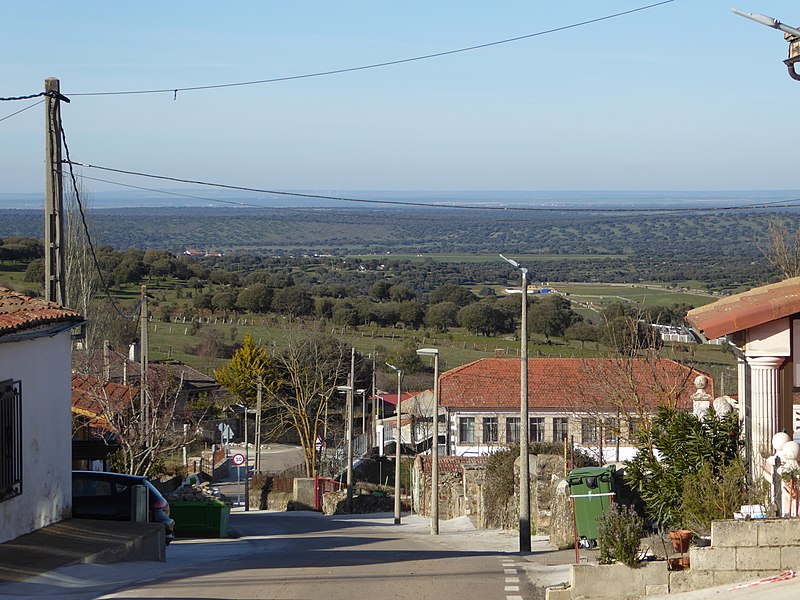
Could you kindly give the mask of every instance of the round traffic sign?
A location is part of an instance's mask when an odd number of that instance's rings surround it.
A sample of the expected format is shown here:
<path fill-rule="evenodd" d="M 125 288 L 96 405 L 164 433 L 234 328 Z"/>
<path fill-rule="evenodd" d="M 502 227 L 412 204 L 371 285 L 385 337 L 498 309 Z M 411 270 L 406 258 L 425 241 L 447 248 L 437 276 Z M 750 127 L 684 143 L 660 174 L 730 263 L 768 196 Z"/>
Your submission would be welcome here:
<path fill-rule="evenodd" d="M 232 461 L 235 466 L 242 466 L 245 462 L 245 457 L 242 453 L 237 453 L 232 456 Z"/>

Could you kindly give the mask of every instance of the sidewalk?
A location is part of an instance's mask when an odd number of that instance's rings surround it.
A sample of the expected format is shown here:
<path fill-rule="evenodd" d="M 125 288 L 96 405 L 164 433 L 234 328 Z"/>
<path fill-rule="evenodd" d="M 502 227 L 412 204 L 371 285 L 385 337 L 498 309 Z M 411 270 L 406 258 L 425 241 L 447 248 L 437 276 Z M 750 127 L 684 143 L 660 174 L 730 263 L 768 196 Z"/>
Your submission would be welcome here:
<path fill-rule="evenodd" d="M 0 544 L 0 583 L 24 581 L 65 566 L 81 563 L 104 564 L 125 561 L 162 561 L 166 558 L 163 537 L 163 524 L 139 523 L 78 519 L 70 519 L 41 529 L 7 542 Z"/>

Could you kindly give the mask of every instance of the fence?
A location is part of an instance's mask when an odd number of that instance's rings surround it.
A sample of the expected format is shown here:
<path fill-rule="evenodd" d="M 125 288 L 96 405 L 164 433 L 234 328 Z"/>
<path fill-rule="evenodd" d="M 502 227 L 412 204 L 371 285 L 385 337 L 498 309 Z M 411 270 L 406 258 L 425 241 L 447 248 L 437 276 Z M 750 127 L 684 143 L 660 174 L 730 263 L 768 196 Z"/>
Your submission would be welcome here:
<path fill-rule="evenodd" d="M 323 504 L 323 496 L 325 492 L 330 492 L 339 491 L 347 487 L 340 482 L 329 478 L 318 477 L 315 478 L 315 501 L 314 510 L 321 511 Z"/>

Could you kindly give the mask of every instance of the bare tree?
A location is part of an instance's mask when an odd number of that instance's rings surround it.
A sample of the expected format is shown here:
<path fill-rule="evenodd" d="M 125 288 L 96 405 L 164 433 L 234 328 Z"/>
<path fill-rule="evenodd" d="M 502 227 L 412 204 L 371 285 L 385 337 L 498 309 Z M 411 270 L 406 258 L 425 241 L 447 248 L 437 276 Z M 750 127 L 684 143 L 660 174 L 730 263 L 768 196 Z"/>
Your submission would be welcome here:
<path fill-rule="evenodd" d="M 85 374 L 80 388 L 84 398 L 93 405 L 99 427 L 107 431 L 110 439 L 119 444 L 119 450 L 113 459 L 119 471 L 139 475 L 148 475 L 157 472 L 162 466 L 165 458 L 183 446 L 196 440 L 200 432 L 198 416 L 187 410 L 180 403 L 180 393 L 183 383 L 183 376 L 177 377 L 166 368 L 152 367 L 147 378 L 149 410 L 141 405 L 138 388 L 109 383 Z M 189 423 L 188 431 L 184 433 L 183 423 Z"/>
<path fill-rule="evenodd" d="M 288 325 L 283 332 L 284 351 L 275 356 L 279 382 L 267 382 L 266 391 L 270 407 L 270 412 L 279 427 L 291 428 L 295 431 L 304 452 L 306 474 L 311 477 L 317 470 L 316 438 L 322 434 L 326 408 L 336 390 L 337 383 L 342 382 L 346 369 L 345 358 L 347 354 L 345 346 L 333 338 L 317 330 Z"/>
<path fill-rule="evenodd" d="M 100 286 L 100 279 L 90 247 L 88 234 L 86 230 L 75 190 L 71 187 L 66 202 L 65 244 L 66 248 L 65 255 L 66 301 L 67 305 L 80 311 L 88 321 L 91 314 L 91 302 Z M 77 192 L 80 196 L 85 215 L 87 209 L 88 195 L 79 183 Z M 84 348 L 89 350 L 92 346 L 96 347 L 96 336 L 88 335 L 84 343 Z"/>
<path fill-rule="evenodd" d="M 758 246 L 770 264 L 786 278 L 790 278 L 800 276 L 800 230 L 790 233 L 784 221 L 774 218 L 770 218 L 768 226 L 769 238 L 765 246 Z"/>

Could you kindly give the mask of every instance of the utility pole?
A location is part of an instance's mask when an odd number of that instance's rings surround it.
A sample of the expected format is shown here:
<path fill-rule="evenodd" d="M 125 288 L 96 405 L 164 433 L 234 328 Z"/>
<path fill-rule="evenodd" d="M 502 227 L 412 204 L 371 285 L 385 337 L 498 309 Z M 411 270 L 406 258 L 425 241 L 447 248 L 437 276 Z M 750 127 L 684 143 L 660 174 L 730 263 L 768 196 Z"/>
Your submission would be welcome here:
<path fill-rule="evenodd" d="M 255 470 L 257 473 L 261 471 L 261 422 L 262 400 L 262 382 L 260 378 L 257 384 L 257 402 L 256 409 L 257 419 L 255 427 L 256 445 Z"/>
<path fill-rule="evenodd" d="M 346 409 L 347 421 L 347 487 L 346 510 L 347 514 L 353 514 L 353 411 L 355 384 L 354 380 L 355 376 L 355 347 L 351 348 L 351 359 L 349 379 L 347 393 L 347 405 Z"/>
<path fill-rule="evenodd" d="M 500 257 L 521 272 L 521 289 L 522 301 L 521 306 L 520 345 L 520 489 L 518 513 L 519 511 L 519 544 L 520 552 L 531 552 L 530 486 L 529 453 L 528 435 L 529 431 L 528 390 L 528 342 L 527 319 L 527 290 L 528 286 L 527 277 L 528 271 L 518 263 L 500 254 Z"/>
<path fill-rule="evenodd" d="M 370 442 L 369 446 L 374 447 L 377 445 L 376 430 L 378 414 L 377 407 L 378 397 L 376 383 L 376 350 L 374 350 L 372 356 L 372 380 L 371 384 L 372 406 L 372 424 L 369 438 Z"/>
<path fill-rule="evenodd" d="M 150 442 L 150 409 L 147 390 L 148 384 L 148 314 L 146 286 L 142 285 L 141 290 L 140 329 L 140 399 L 142 418 L 143 435 L 146 444 L 149 448 Z"/>
<path fill-rule="evenodd" d="M 385 363 L 386 365 L 397 373 L 397 392 L 396 427 L 397 431 L 395 437 L 396 446 L 395 461 L 395 476 L 394 499 L 394 524 L 397 525 L 401 524 L 401 500 L 400 496 L 401 480 L 401 426 L 402 428 L 400 402 L 403 371 L 391 364 Z"/>
<path fill-rule="evenodd" d="M 45 97 L 46 157 L 44 242 L 45 248 L 45 296 L 47 300 L 63 305 L 66 301 L 65 278 L 63 198 L 63 187 L 61 173 L 61 137 L 60 100 L 70 101 L 60 94 L 60 81 L 56 78 L 47 78 L 45 82 Z"/>

